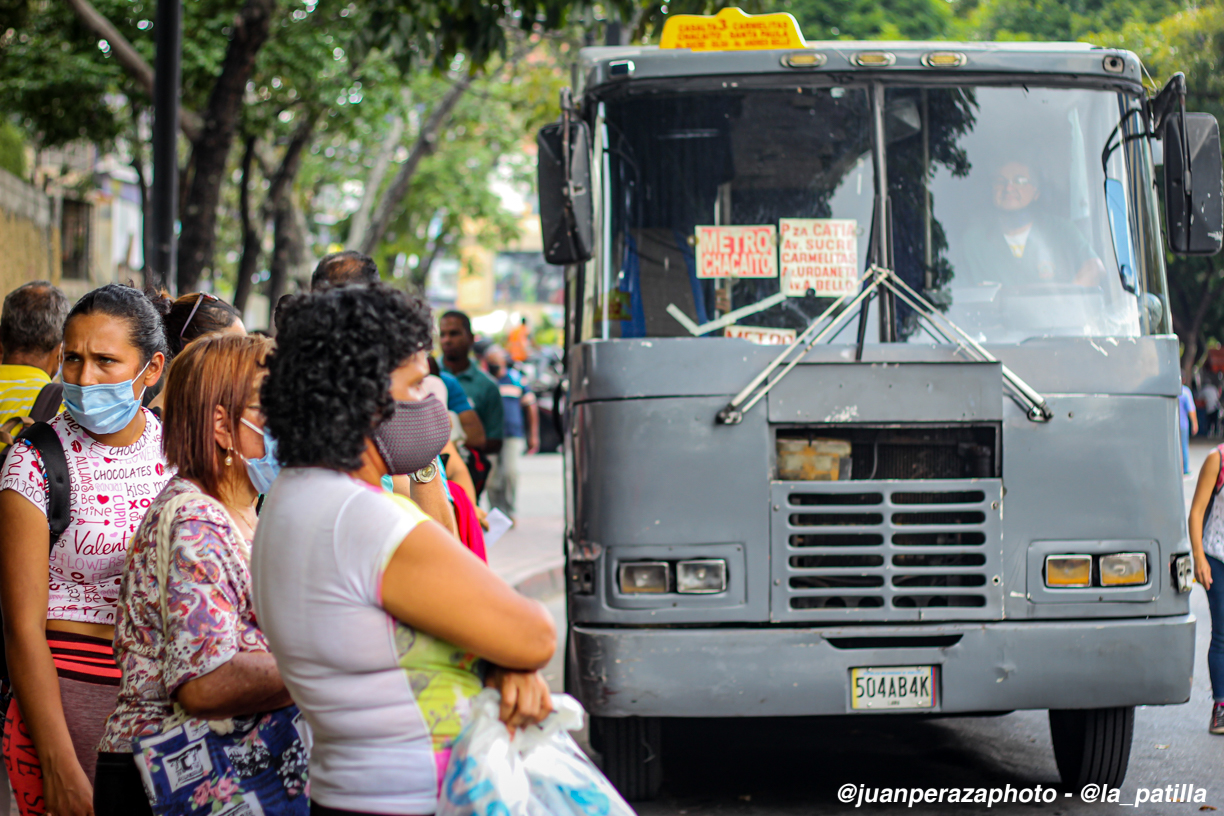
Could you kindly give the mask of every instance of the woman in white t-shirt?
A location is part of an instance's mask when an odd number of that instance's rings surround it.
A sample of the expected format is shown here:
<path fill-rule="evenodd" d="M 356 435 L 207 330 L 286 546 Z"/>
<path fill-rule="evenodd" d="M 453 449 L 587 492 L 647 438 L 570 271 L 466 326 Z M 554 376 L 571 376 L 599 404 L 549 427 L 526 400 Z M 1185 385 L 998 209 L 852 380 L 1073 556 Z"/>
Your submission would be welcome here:
<path fill-rule="evenodd" d="M 162 375 L 166 350 L 162 318 L 166 301 L 156 303 L 137 289 L 110 284 L 89 293 L 74 306 L 65 322 L 63 375 L 65 411 L 49 422 L 64 449 L 68 465 L 70 524 L 54 543 L 48 533 L 48 476 L 40 455 L 24 440 L 12 446 L 0 475 L 0 589 L 9 672 L 15 696 L 6 713 L 4 728 L 5 761 L 21 815 L 84 816 L 92 813 L 92 787 L 97 745 L 106 719 L 114 707 L 120 674 L 111 652 L 120 579 L 129 541 L 151 503 L 171 476 L 163 455 L 160 421 L 140 405 L 140 398 Z"/>
<path fill-rule="evenodd" d="M 266 499 L 251 552 L 255 611 L 290 693 L 313 729 L 310 775 L 312 814 L 433 814 L 450 747 L 468 714 L 468 702 L 484 684 L 501 689 L 503 719 L 512 726 L 538 721 L 551 708 L 547 687 L 537 671 L 552 657 L 557 636 L 546 608 L 518 594 L 412 502 L 379 489 L 383 475 L 412 473 L 421 482 L 438 477 L 430 461 L 438 449 L 429 429 L 446 408 L 422 389 L 432 325 L 427 304 L 387 286 L 333 288 L 297 300 L 285 308 L 261 401 L 284 468 Z"/>

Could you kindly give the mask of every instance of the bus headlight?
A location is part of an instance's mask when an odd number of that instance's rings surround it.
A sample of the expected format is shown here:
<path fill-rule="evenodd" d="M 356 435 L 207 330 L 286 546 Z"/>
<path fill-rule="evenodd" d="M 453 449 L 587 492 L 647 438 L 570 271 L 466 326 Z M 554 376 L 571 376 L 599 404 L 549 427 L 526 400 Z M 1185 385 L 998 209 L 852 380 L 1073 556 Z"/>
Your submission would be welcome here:
<path fill-rule="evenodd" d="M 625 594 L 655 594 L 668 592 L 670 584 L 670 566 L 668 562 L 660 561 L 639 561 L 619 564 L 619 582 L 621 592 Z"/>
<path fill-rule="evenodd" d="M 1105 587 L 1118 586 L 1129 586 L 1146 584 L 1148 580 L 1146 553 L 1119 553 L 1101 556 L 1099 561 L 1101 585 Z"/>
<path fill-rule="evenodd" d="M 678 562 L 676 566 L 677 574 L 677 592 L 693 594 L 709 594 L 725 592 L 727 585 L 727 565 L 724 559 L 695 559 Z"/>
<path fill-rule="evenodd" d="M 1047 587 L 1056 588 L 1090 587 L 1092 582 L 1092 556 L 1074 554 L 1072 555 L 1047 555 L 1045 563 L 1045 582 Z"/>

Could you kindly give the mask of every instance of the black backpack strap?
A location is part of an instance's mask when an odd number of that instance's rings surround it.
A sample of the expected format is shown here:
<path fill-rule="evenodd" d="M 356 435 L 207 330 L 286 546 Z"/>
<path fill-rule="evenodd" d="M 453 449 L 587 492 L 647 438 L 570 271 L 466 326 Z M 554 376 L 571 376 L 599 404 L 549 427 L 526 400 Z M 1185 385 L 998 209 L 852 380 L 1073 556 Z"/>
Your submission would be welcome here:
<path fill-rule="evenodd" d="M 64 449 L 54 429 L 47 422 L 39 422 L 27 428 L 17 438 L 28 442 L 40 455 L 47 478 L 48 506 L 47 515 L 51 541 L 52 546 L 68 527 L 70 520 L 70 489 L 68 465 Z"/>
<path fill-rule="evenodd" d="M 48 422 L 58 414 L 62 402 L 63 384 L 59 382 L 51 382 L 44 386 L 40 391 L 31 409 L 29 416 L 37 422 Z"/>

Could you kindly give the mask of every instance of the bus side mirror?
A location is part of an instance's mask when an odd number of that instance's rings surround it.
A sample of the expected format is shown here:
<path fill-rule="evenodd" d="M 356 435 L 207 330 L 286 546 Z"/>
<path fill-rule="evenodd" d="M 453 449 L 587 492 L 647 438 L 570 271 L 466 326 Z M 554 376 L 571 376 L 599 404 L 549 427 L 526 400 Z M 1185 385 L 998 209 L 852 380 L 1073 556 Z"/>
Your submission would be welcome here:
<path fill-rule="evenodd" d="M 1175 254 L 1192 255 L 1213 255 L 1219 252 L 1224 242 L 1224 180 L 1218 123 L 1213 115 L 1202 113 L 1175 113 L 1166 118 L 1163 130 L 1163 147 L 1166 214 L 1170 248 Z"/>
<path fill-rule="evenodd" d="M 538 194 L 544 257 L 550 264 L 563 265 L 585 262 L 592 257 L 593 229 L 590 159 L 590 137 L 587 123 L 564 113 L 560 121 L 544 126 L 538 134 Z M 568 135 L 564 131 L 568 123 Z"/>

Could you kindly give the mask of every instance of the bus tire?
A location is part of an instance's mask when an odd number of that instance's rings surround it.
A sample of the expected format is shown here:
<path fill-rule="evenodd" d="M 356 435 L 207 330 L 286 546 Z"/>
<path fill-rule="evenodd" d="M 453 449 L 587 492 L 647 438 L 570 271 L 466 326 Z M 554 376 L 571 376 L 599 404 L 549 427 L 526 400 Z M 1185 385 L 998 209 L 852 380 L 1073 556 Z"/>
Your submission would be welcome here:
<path fill-rule="evenodd" d="M 603 760 L 603 771 L 627 801 L 647 801 L 656 798 L 662 783 L 661 739 L 661 722 L 658 718 L 627 717 L 623 718 L 591 717 L 591 746 L 601 753 Z"/>
<path fill-rule="evenodd" d="M 1089 783 L 1119 787 L 1125 779 L 1133 737 L 1134 707 L 1073 710 L 1049 710 L 1049 717 L 1051 735 L 1056 762 L 1063 784 L 1068 787 L 1077 789 Z"/>

